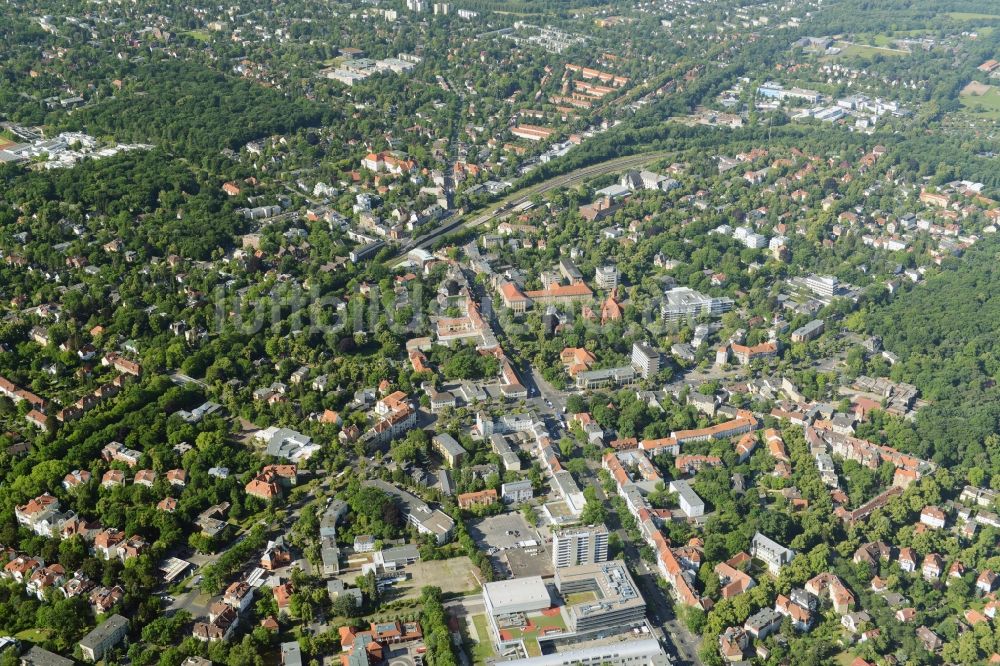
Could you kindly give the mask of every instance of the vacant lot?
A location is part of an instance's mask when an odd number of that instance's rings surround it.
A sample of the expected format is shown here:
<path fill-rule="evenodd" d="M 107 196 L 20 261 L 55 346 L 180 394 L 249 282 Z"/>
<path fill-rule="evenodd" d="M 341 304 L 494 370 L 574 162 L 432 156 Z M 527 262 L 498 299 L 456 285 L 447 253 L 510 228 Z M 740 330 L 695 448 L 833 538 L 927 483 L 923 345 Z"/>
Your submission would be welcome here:
<path fill-rule="evenodd" d="M 397 584 L 394 588 L 403 598 L 416 598 L 420 596 L 421 589 L 426 586 L 435 586 L 440 588 L 443 593 L 462 593 L 478 589 L 481 585 L 474 574 L 475 568 L 468 557 L 464 556 L 445 560 L 418 562 L 409 566 L 404 570 L 412 577 L 408 580 Z"/>

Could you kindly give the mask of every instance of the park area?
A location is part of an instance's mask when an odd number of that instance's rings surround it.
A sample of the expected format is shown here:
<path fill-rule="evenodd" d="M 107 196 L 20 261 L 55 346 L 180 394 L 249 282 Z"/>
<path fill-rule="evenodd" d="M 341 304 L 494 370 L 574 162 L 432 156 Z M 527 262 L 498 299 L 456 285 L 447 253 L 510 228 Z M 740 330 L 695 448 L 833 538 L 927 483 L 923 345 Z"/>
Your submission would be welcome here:
<path fill-rule="evenodd" d="M 962 89 L 960 96 L 961 103 L 966 110 L 972 113 L 1000 120 L 1000 91 L 997 87 L 981 83 L 973 80 Z"/>

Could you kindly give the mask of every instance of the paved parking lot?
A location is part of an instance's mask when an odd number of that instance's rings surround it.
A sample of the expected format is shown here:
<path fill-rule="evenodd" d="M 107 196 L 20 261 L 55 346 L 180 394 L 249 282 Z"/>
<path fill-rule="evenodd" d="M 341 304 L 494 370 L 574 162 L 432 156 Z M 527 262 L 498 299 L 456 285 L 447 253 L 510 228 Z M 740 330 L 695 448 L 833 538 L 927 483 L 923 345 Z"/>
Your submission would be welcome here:
<path fill-rule="evenodd" d="M 533 528 L 531 528 L 520 513 L 507 513 L 488 517 L 469 523 L 469 533 L 480 549 L 488 552 L 490 548 L 503 549 L 516 548 L 518 542 L 530 540 L 538 541 L 539 537 Z"/>
<path fill-rule="evenodd" d="M 508 513 L 489 517 L 469 523 L 469 532 L 479 549 L 491 555 L 495 570 L 498 575 L 505 578 L 552 574 L 551 555 L 542 535 L 537 529 L 531 527 L 520 513 Z M 524 548 L 518 545 L 526 541 L 535 541 L 536 547 Z"/>
<path fill-rule="evenodd" d="M 538 552 L 521 549 L 507 550 L 502 553 L 509 574 L 515 578 L 533 576 L 552 576 L 555 572 L 550 549 L 539 546 Z"/>
<path fill-rule="evenodd" d="M 422 655 L 418 656 L 418 648 L 422 647 L 423 643 L 415 643 L 411 645 L 397 646 L 393 646 L 386 656 L 386 661 L 389 666 L 416 666 L 423 662 Z"/>

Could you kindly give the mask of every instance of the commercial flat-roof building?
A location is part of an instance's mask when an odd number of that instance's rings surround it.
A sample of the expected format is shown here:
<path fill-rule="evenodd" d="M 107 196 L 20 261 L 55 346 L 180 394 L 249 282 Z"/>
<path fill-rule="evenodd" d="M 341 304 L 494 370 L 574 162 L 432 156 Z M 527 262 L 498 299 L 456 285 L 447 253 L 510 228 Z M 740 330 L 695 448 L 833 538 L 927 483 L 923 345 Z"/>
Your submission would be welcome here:
<path fill-rule="evenodd" d="M 555 576 L 555 585 L 564 599 L 570 595 L 591 592 L 594 598 L 565 606 L 564 613 L 569 630 L 578 633 L 600 632 L 606 633 L 614 629 L 628 628 L 644 623 L 646 605 L 623 561 L 604 562 L 557 569 Z"/>
<path fill-rule="evenodd" d="M 655 375 L 659 370 L 660 364 L 660 357 L 658 351 L 643 342 L 635 342 L 632 348 L 631 363 L 638 373 L 643 379 L 647 379 L 651 376 Z"/>
<path fill-rule="evenodd" d="M 661 308 L 661 312 L 664 320 L 670 322 L 677 322 L 702 316 L 718 316 L 732 309 L 733 301 L 728 298 L 707 296 L 687 287 L 677 287 L 667 291 Z"/>
<path fill-rule="evenodd" d="M 501 616 L 522 613 L 536 612 L 550 607 L 553 604 L 548 590 L 540 575 L 503 581 L 497 581 L 488 583 L 483 586 L 483 598 L 488 613 L 494 616 Z"/>
<path fill-rule="evenodd" d="M 585 564 L 599 563 L 607 561 L 608 555 L 608 530 L 604 524 L 585 527 L 572 527 L 559 530 L 553 532 L 552 551 L 553 564 L 557 569 Z"/>
<path fill-rule="evenodd" d="M 281 662 L 283 666 L 302 666 L 302 657 L 300 647 L 297 641 L 289 641 L 281 644 Z"/>
<path fill-rule="evenodd" d="M 601 388 L 609 386 L 627 386 L 634 382 L 637 370 L 631 365 L 620 367 L 583 371 L 576 374 L 576 387 L 580 389 L 588 389 Z"/>
<path fill-rule="evenodd" d="M 802 282 L 809 290 L 820 296 L 827 297 L 833 297 L 837 290 L 839 285 L 838 279 L 834 276 L 829 276 L 811 275 L 804 278 Z"/>
<path fill-rule="evenodd" d="M 506 661 L 504 666 L 574 666 L 578 665 L 639 666 L 670 666 L 670 661 L 657 640 L 650 638 L 600 645 L 535 657 Z"/>
<path fill-rule="evenodd" d="M 616 266 L 612 265 L 605 265 L 597 268 L 595 272 L 595 283 L 599 289 L 609 290 L 617 287 L 618 283 L 618 271 Z"/>

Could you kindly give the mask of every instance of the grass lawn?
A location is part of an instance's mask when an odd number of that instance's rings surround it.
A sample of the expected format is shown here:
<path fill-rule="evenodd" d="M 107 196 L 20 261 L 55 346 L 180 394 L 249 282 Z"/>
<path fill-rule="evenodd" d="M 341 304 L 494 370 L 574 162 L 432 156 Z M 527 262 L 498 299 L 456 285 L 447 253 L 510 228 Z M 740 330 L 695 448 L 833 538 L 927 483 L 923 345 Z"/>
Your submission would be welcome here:
<path fill-rule="evenodd" d="M 850 666 L 855 658 L 853 655 L 847 652 L 840 652 L 835 658 L 833 662 L 839 666 Z"/>
<path fill-rule="evenodd" d="M 1000 18 L 1000 14 L 994 14 L 970 12 L 947 12 L 946 15 L 955 20 L 962 21 L 981 20 L 985 19 L 987 20 Z"/>
<path fill-rule="evenodd" d="M 473 664 L 485 664 L 486 660 L 495 656 L 490 638 L 485 615 L 480 614 L 473 617 L 473 623 L 477 635 L 477 639 L 472 648 Z"/>
<path fill-rule="evenodd" d="M 1000 89 L 994 86 L 988 86 L 988 90 L 983 94 L 968 94 L 964 91 L 960 98 L 962 104 L 966 111 L 970 112 L 977 115 L 991 118 L 995 120 L 1000 120 Z"/>
<path fill-rule="evenodd" d="M 594 601 L 597 599 L 597 595 L 592 591 L 586 591 L 582 592 L 568 594 L 565 600 L 567 605 L 572 605 Z"/>
<path fill-rule="evenodd" d="M 199 29 L 195 29 L 186 32 L 185 34 L 200 42 L 207 42 L 211 41 L 211 35 L 208 31 Z"/>
<path fill-rule="evenodd" d="M 51 630 L 35 628 L 22 631 L 16 634 L 16 638 L 20 640 L 29 641 L 33 643 L 39 643 L 48 639 Z"/>
<path fill-rule="evenodd" d="M 891 56 L 899 56 L 906 55 L 907 52 L 897 49 L 888 48 L 880 46 L 873 46 L 857 44 L 850 44 L 839 42 L 835 45 L 843 49 L 839 55 L 845 57 L 853 56 L 858 57 L 872 57 L 876 55 Z"/>

